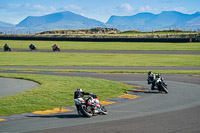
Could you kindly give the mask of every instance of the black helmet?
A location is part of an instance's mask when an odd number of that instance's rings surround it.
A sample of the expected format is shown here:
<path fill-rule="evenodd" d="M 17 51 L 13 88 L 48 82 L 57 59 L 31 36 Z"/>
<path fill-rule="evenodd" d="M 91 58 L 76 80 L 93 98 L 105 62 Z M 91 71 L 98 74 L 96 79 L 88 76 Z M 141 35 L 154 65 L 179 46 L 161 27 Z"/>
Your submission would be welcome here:
<path fill-rule="evenodd" d="M 148 75 L 154 74 L 150 71 L 149 70 Z"/>

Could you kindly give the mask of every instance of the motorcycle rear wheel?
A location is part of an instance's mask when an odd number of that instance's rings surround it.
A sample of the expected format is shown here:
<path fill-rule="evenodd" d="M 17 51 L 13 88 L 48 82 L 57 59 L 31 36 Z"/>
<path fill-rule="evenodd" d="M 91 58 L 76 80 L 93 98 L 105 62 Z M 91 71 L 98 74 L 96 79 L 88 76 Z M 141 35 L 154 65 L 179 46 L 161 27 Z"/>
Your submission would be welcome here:
<path fill-rule="evenodd" d="M 93 114 L 92 110 L 88 110 L 87 106 L 85 105 L 81 105 L 80 108 L 80 110 L 84 117 L 92 117 L 93 115 Z"/>

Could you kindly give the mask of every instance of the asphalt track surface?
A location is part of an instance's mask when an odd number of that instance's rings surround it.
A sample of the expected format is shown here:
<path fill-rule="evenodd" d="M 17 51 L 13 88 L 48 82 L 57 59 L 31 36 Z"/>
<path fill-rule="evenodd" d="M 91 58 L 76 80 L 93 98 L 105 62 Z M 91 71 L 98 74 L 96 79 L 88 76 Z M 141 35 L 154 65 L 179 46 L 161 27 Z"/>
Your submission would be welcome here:
<path fill-rule="evenodd" d="M 96 132 L 100 133 L 104 132 L 109 133 L 119 133 L 124 132 L 131 133 L 129 132 L 140 133 L 174 133 L 178 132 L 183 133 L 196 133 L 200 132 L 200 114 L 199 116 L 200 108 L 200 76 L 191 74 L 163 74 L 163 76 L 168 85 L 169 90 L 169 94 L 165 94 L 157 93 L 157 91 L 143 92 L 136 93 L 142 97 L 133 100 L 127 99 L 119 100 L 119 102 L 111 105 L 107 105 L 106 107 L 109 112 L 109 114 L 105 116 L 97 116 L 90 118 L 85 118 L 79 117 L 75 111 L 57 114 L 41 116 L 42 115 L 34 116 L 27 114 L 19 116 L 13 116 L 11 120 L 0 122 L 0 132 L 5 133 L 27 132 L 38 133 L 63 133 L 67 132 L 71 133 L 80 132 L 84 132 L 91 133 Z M 9 70 L 0 72 L 7 73 L 21 73 L 42 74 L 66 76 L 74 76 L 85 77 L 100 78 L 122 82 L 132 85 L 140 85 L 146 88 L 150 88 L 146 82 L 147 74 L 111 74 L 89 73 L 69 73 L 47 72 L 32 72 L 14 71 Z M 196 68 L 198 71 L 199 69 L 197 66 Z"/>
<path fill-rule="evenodd" d="M 0 77 L 0 97 L 2 97 L 16 94 L 17 93 L 18 93 L 34 88 L 38 87 L 39 85 L 38 83 L 31 81 L 19 79 L 3 78 Z"/>

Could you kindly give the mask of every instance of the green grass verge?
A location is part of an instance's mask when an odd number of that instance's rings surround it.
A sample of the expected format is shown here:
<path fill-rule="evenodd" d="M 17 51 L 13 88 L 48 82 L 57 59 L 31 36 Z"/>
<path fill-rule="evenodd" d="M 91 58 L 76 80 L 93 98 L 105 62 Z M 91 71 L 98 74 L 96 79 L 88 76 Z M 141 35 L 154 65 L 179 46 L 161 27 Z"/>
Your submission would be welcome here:
<path fill-rule="evenodd" d="M 56 43 L 57 44 L 60 46 L 61 50 L 67 49 L 78 50 L 152 50 L 179 51 L 200 51 L 200 43 L 158 43 L 152 42 L 154 43 L 146 42 L 85 42 L 57 41 L 30 41 L 12 40 L 0 40 L 0 47 L 4 47 L 2 46 L 6 43 L 11 46 L 12 49 L 28 49 L 28 46 L 32 43 L 34 43 L 37 47 L 39 49 L 52 49 L 51 46 Z"/>
<path fill-rule="evenodd" d="M 89 92 L 96 93 L 101 101 L 102 100 L 103 100 L 111 98 L 116 97 L 126 92 L 131 89 L 128 85 L 121 83 L 107 80 L 90 78 L 69 77 L 61 76 L 40 75 L 14 74 L 10 74 L 0 73 L 0 77 L 8 77 L 26 79 L 36 81 L 42 84 L 39 87 L 14 95 L 0 98 L 0 116 L 1 116 L 31 112 L 35 111 L 40 110 L 52 109 L 56 107 L 70 106 L 74 105 L 73 94 L 77 87 L 78 88 L 82 88 L 84 91 Z"/>
<path fill-rule="evenodd" d="M 0 57 L 1 65 L 9 66 L 13 65 L 20 66 L 200 66 L 200 55 L 170 55 L 164 54 L 160 55 L 152 54 L 103 54 L 73 53 L 48 53 L 16 52 L 0 52 Z"/>

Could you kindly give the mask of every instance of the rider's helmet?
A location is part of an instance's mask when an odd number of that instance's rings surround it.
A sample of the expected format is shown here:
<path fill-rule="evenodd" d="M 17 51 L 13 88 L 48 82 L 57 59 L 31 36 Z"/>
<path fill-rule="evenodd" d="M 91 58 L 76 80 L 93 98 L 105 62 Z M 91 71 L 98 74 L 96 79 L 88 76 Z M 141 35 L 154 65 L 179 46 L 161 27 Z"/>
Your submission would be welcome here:
<path fill-rule="evenodd" d="M 149 70 L 148 75 L 154 74 L 150 71 Z"/>
<path fill-rule="evenodd" d="M 156 78 L 160 78 L 161 76 L 161 74 L 156 74 Z"/>
<path fill-rule="evenodd" d="M 77 91 L 78 92 L 82 92 L 82 89 L 81 88 L 77 88 L 76 92 Z"/>

